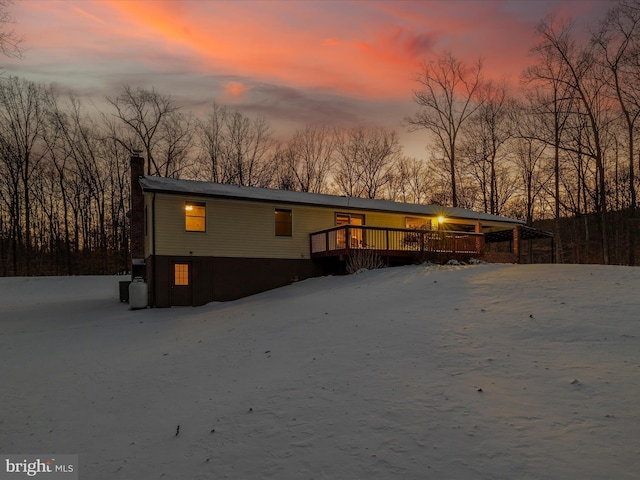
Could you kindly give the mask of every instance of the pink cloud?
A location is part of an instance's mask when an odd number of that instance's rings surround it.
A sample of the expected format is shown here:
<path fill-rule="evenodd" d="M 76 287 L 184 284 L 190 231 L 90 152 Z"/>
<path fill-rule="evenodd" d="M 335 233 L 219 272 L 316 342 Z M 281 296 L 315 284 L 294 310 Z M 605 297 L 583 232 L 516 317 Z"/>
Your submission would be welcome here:
<path fill-rule="evenodd" d="M 372 99 L 397 99 L 410 97 L 421 62 L 446 49 L 467 62 L 475 61 L 481 54 L 486 60 L 486 72 L 489 77 L 518 76 L 529 61 L 528 52 L 535 43 L 534 26 L 545 14 L 555 9 L 574 8 L 587 15 L 608 2 L 601 0 L 541 0 L 533 2 L 518 2 L 503 0 L 470 1 L 308 2 L 247 1 L 239 2 L 213 2 L 35 1 L 16 4 L 22 14 L 16 17 L 29 18 L 27 37 L 32 45 L 47 50 L 48 59 L 74 60 L 90 69 L 93 62 L 125 62 L 153 72 L 194 73 L 207 76 L 232 76 L 240 81 L 221 86 L 228 95 L 239 99 L 250 87 L 252 81 Z"/>
<path fill-rule="evenodd" d="M 276 81 L 308 88 L 330 88 L 349 94 L 367 96 L 398 95 L 398 81 L 404 84 L 409 75 L 397 68 L 403 69 L 412 64 L 411 55 L 427 37 L 404 32 L 399 39 L 398 29 L 380 33 L 371 28 L 366 32 L 342 31 L 339 36 L 326 36 L 323 28 L 312 26 L 308 28 L 284 28 L 281 16 L 252 12 L 244 1 L 236 4 L 218 3 L 190 4 L 190 8 L 170 3 L 161 3 L 151 13 L 143 14 L 144 3 L 128 2 L 109 4 L 138 31 L 155 32 L 168 48 L 184 48 L 196 54 L 200 61 L 194 68 L 204 72 L 222 71 L 238 76 L 257 78 L 263 81 Z M 278 11 L 284 16 L 297 14 L 301 4 L 278 3 Z M 200 5 L 215 6 L 221 15 L 206 15 Z M 268 5 L 264 2 L 250 5 Z"/>

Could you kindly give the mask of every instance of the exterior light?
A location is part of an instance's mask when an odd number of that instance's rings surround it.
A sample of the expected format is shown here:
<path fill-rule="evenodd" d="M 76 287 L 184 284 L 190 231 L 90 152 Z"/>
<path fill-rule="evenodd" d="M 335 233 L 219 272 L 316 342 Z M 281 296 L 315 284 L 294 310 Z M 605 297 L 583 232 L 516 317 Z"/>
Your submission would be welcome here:
<path fill-rule="evenodd" d="M 191 211 L 193 210 L 193 206 L 191 205 L 186 205 L 185 208 L 186 211 Z"/>
<path fill-rule="evenodd" d="M 438 223 L 440 224 L 444 223 L 445 219 L 445 217 L 443 216 L 438 216 Z"/>

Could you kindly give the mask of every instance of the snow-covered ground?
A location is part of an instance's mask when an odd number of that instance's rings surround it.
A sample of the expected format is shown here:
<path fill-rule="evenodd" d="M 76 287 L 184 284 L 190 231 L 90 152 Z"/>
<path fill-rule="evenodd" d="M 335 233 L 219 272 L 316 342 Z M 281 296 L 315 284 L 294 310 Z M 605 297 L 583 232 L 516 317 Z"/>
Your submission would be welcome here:
<path fill-rule="evenodd" d="M 640 269 L 627 267 L 543 265 L 422 266 L 378 270 L 351 276 L 313 279 L 237 301 L 190 308 L 132 310 L 118 301 L 118 277 L 0 278 L 0 453 L 80 454 L 80 480 L 138 479 L 470 479 L 640 479 Z"/>

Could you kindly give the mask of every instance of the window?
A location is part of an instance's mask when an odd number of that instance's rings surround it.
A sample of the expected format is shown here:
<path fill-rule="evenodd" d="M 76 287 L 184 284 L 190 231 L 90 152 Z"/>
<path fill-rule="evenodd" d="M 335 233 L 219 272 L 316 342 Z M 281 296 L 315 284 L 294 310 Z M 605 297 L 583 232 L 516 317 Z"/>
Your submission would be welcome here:
<path fill-rule="evenodd" d="M 275 236 L 292 236 L 292 211 L 284 209 L 275 209 Z"/>
<path fill-rule="evenodd" d="M 189 264 L 183 264 L 176 263 L 174 266 L 174 286 L 189 286 Z"/>
<path fill-rule="evenodd" d="M 185 204 L 185 227 L 186 231 L 199 232 L 206 232 L 206 207 L 205 203 L 187 202 Z"/>
<path fill-rule="evenodd" d="M 346 225 L 347 224 L 354 225 L 358 225 L 360 226 L 365 224 L 364 220 L 364 215 L 352 214 L 340 213 L 336 213 L 335 217 L 336 221 L 335 222 L 336 226 Z"/>
<path fill-rule="evenodd" d="M 363 226 L 365 223 L 365 219 L 364 215 L 343 213 L 335 213 L 335 220 L 336 226 L 350 225 L 359 226 Z M 365 245 L 364 232 L 362 228 L 350 228 L 350 244 L 351 248 L 357 248 Z M 341 229 L 336 232 L 337 237 L 336 238 L 337 244 L 339 248 L 344 248 L 346 245 L 346 229 Z"/>
<path fill-rule="evenodd" d="M 424 230 L 431 230 L 431 219 L 414 217 L 405 217 L 405 227 L 409 229 Z"/>

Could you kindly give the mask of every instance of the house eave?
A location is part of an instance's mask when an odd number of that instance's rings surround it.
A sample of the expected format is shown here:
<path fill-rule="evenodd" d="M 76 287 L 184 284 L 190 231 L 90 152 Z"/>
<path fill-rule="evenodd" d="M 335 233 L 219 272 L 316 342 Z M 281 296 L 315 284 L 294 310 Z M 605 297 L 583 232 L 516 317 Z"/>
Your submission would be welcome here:
<path fill-rule="evenodd" d="M 450 219 L 460 219 L 476 221 L 486 225 L 492 224 L 497 225 L 509 224 L 514 225 L 524 225 L 525 222 L 515 219 L 473 211 L 468 209 L 431 205 L 414 204 L 375 199 L 370 199 L 313 193 L 281 190 L 197 181 L 148 176 L 138 179 L 144 193 L 152 193 L 176 195 L 205 198 L 214 198 L 295 205 L 326 207 L 338 209 L 400 213 L 408 215 L 437 216 L 444 216 Z"/>

